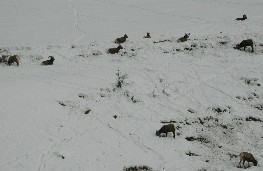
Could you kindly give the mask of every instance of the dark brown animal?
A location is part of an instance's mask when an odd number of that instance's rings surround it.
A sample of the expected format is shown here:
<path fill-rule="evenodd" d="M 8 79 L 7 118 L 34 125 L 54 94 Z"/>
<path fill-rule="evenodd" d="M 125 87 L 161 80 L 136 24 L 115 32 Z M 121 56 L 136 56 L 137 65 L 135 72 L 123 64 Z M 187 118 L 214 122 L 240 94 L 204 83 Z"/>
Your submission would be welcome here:
<path fill-rule="evenodd" d="M 175 139 L 175 129 L 174 124 L 166 124 L 168 125 L 163 125 L 160 130 L 157 130 L 156 132 L 156 136 L 159 136 L 160 137 L 162 133 L 166 134 L 166 138 L 168 133 L 169 132 L 173 132 L 173 136 Z"/>
<path fill-rule="evenodd" d="M 248 162 L 248 166 L 249 166 L 249 162 L 251 162 L 252 162 L 254 166 L 257 166 L 258 162 L 259 161 L 255 160 L 254 156 L 250 153 L 246 152 L 241 152 L 239 156 L 240 156 L 240 160 L 239 164 L 241 168 L 241 162 L 243 159 L 243 166 L 244 168 L 244 164 L 246 160 Z"/>
<path fill-rule="evenodd" d="M 236 45 L 236 49 L 240 49 L 240 48 L 244 47 L 244 52 L 246 48 L 246 46 L 251 46 L 252 50 L 252 52 L 254 52 L 253 43 L 252 39 L 246 39 L 248 40 L 243 40 L 241 43 Z"/>
<path fill-rule="evenodd" d="M 49 60 L 44 61 L 40 64 L 43 65 L 53 65 L 53 63 L 55 59 L 53 56 L 49 56 L 49 58 L 48 56 Z"/>
<path fill-rule="evenodd" d="M 18 55 L 12 55 L 14 56 L 10 56 L 7 63 L 8 63 L 9 67 L 12 63 L 16 62 L 17 66 L 19 66 L 19 61 L 20 59 Z"/>
<path fill-rule="evenodd" d="M 113 54 L 118 53 L 120 49 L 124 49 L 123 48 L 120 44 L 117 48 L 111 48 L 107 50 L 109 51 L 106 51 L 110 54 Z"/>
<path fill-rule="evenodd" d="M 236 20 L 242 21 L 247 19 L 247 16 L 244 14 L 242 18 L 236 18 Z"/>
<path fill-rule="evenodd" d="M 178 44 L 180 42 L 184 42 L 188 40 L 190 33 L 188 34 L 185 33 L 185 35 L 177 40 Z"/>
<path fill-rule="evenodd" d="M 129 37 L 125 34 L 124 37 L 117 38 L 115 41 L 115 43 L 119 44 L 122 43 L 123 43 L 127 40 L 125 39 Z"/>
<path fill-rule="evenodd" d="M 147 35 L 142 38 L 151 38 L 150 34 L 151 33 L 147 32 Z"/>

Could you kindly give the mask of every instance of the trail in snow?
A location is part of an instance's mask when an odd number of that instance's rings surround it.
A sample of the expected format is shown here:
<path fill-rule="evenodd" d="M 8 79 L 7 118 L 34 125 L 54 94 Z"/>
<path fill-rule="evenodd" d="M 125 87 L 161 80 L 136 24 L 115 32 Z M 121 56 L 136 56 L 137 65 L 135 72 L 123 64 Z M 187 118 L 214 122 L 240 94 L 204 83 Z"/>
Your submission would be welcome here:
<path fill-rule="evenodd" d="M 73 43 L 73 44 L 77 43 L 83 39 L 87 36 L 87 32 L 80 27 L 80 23 L 79 12 L 77 8 L 75 6 L 73 1 L 75 0 L 68 0 L 69 3 L 71 8 L 73 9 L 74 13 L 74 26 L 82 35 L 74 40 Z"/>

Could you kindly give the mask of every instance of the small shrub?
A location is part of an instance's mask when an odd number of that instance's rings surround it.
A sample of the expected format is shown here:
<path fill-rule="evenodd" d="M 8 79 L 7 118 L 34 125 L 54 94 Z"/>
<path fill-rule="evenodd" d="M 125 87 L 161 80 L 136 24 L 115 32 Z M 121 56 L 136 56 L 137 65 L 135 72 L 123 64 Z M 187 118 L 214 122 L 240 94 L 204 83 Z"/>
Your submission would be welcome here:
<path fill-rule="evenodd" d="M 62 106 L 66 106 L 67 105 L 62 102 L 60 102 L 58 103 Z"/>
<path fill-rule="evenodd" d="M 197 154 L 193 153 L 190 151 L 187 153 L 185 153 L 186 155 L 191 156 L 200 156 Z"/>
<path fill-rule="evenodd" d="M 263 104 L 256 104 L 258 105 L 254 105 L 253 107 L 259 110 L 263 110 Z"/>
<path fill-rule="evenodd" d="M 202 143 L 207 143 L 211 142 L 207 139 L 203 137 L 196 137 L 190 136 L 192 137 L 186 137 L 185 139 L 188 141 L 198 141 Z"/>
<path fill-rule="evenodd" d="M 84 114 L 89 114 L 91 111 L 91 109 L 89 109 L 85 111 Z"/>
<path fill-rule="evenodd" d="M 252 121 L 259 122 L 263 122 L 260 118 L 255 118 L 251 116 L 250 116 L 246 118 L 246 121 Z"/>
<path fill-rule="evenodd" d="M 119 69 L 118 72 L 116 74 L 118 78 L 117 79 L 116 87 L 118 88 L 122 88 L 124 83 L 124 81 L 127 77 L 127 74 L 121 75 Z"/>
<path fill-rule="evenodd" d="M 124 167 L 123 171 L 153 171 L 152 168 L 151 168 L 147 166 L 144 165 L 140 166 L 134 166 Z"/>

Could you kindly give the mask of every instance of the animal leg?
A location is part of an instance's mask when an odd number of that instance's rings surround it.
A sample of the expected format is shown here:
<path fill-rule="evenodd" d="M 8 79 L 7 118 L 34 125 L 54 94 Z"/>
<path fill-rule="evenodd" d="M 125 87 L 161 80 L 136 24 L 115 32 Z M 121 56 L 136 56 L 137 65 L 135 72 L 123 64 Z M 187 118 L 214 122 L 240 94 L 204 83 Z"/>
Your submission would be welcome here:
<path fill-rule="evenodd" d="M 252 52 L 253 54 L 254 50 L 253 46 L 251 46 L 252 48 Z"/>
<path fill-rule="evenodd" d="M 240 159 L 239 165 L 241 168 L 241 163 L 242 159 Z"/>

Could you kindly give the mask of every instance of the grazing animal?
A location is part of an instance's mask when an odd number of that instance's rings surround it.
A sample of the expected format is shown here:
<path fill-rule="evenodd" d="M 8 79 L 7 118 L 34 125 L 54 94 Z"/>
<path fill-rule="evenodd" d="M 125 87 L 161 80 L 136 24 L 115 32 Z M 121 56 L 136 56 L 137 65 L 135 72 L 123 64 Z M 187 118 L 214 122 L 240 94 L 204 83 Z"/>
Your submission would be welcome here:
<path fill-rule="evenodd" d="M 117 38 L 115 41 L 115 43 L 119 44 L 122 43 L 123 43 L 127 40 L 125 39 L 129 37 L 125 34 L 124 37 Z"/>
<path fill-rule="evenodd" d="M 184 42 L 188 40 L 190 33 L 188 34 L 185 33 L 185 35 L 177 40 L 178 44 L 180 42 Z"/>
<path fill-rule="evenodd" d="M 53 65 L 53 63 L 55 59 L 53 56 L 49 56 L 49 58 L 48 56 L 49 60 L 44 61 L 40 64 L 43 65 Z"/>
<path fill-rule="evenodd" d="M 165 133 L 167 138 L 168 131 L 169 132 L 173 132 L 173 136 L 175 139 L 175 129 L 174 124 L 166 124 L 168 125 L 163 125 L 160 130 L 157 130 L 156 132 L 156 136 L 159 136 L 159 138 L 161 134 L 164 133 Z"/>
<path fill-rule="evenodd" d="M 7 63 L 8 63 L 9 67 L 12 63 L 16 62 L 17 66 L 19 66 L 19 61 L 20 59 L 18 55 L 12 55 L 14 56 L 10 56 Z"/>
<path fill-rule="evenodd" d="M 254 156 L 250 153 L 246 152 L 241 152 L 239 156 L 240 156 L 240 160 L 239 164 L 241 168 L 241 162 L 243 159 L 243 166 L 244 168 L 244 164 L 246 160 L 248 162 L 248 166 L 249 166 L 249 162 L 253 162 L 253 165 L 256 166 L 257 166 L 258 162 L 259 161 L 255 160 Z"/>
<path fill-rule="evenodd" d="M 107 50 L 109 51 L 106 51 L 110 54 L 113 54 L 118 53 L 120 49 L 124 49 L 123 48 L 120 44 L 117 48 L 111 48 Z"/>
<path fill-rule="evenodd" d="M 253 43 L 252 39 L 246 39 L 248 40 L 243 40 L 241 43 L 236 45 L 236 49 L 238 49 L 238 50 L 243 47 L 244 47 L 244 52 L 246 48 L 246 46 L 251 46 L 252 50 L 252 52 L 254 52 Z"/>
<path fill-rule="evenodd" d="M 236 18 L 236 20 L 242 21 L 247 19 L 247 16 L 244 14 L 242 18 Z"/>
<path fill-rule="evenodd" d="M 142 38 L 151 38 L 150 34 L 151 33 L 147 32 L 147 35 Z"/>

